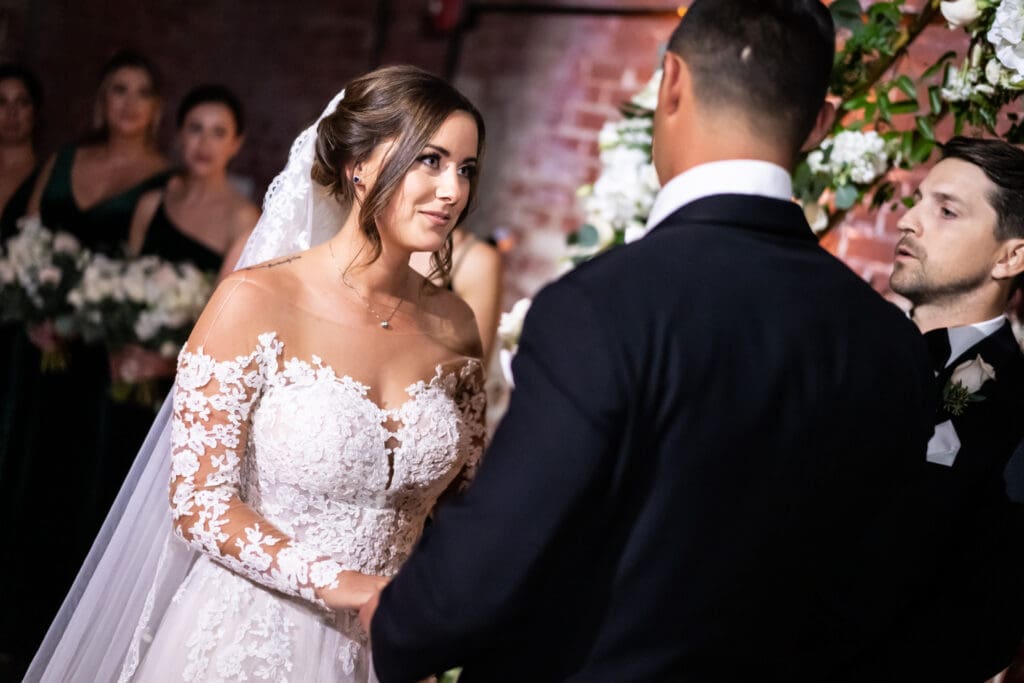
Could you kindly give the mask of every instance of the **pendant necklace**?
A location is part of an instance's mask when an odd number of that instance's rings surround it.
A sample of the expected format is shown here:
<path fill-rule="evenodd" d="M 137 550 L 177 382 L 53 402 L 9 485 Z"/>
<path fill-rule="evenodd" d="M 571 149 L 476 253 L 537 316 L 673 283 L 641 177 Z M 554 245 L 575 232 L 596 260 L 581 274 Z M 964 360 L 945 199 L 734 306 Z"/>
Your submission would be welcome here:
<path fill-rule="evenodd" d="M 332 243 L 328 241 L 328 246 L 332 261 L 339 273 L 342 283 L 354 292 L 358 298 L 362 301 L 369 311 L 379 322 L 379 326 L 384 330 L 388 330 L 392 329 L 391 324 L 392 319 L 405 300 L 404 295 L 400 297 L 397 303 L 386 317 L 379 315 L 371 303 L 349 280 L 346 273 L 352 264 L 362 251 L 362 246 L 356 254 L 345 270 L 341 269 L 334 254 Z"/>

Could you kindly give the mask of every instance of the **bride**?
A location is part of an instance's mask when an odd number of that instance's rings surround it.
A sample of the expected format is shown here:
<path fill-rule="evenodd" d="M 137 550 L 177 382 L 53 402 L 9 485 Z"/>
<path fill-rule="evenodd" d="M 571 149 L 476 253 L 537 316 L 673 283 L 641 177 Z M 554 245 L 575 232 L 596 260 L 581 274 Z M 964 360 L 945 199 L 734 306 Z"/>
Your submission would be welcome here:
<path fill-rule="evenodd" d="M 179 357 L 173 403 L 163 410 L 99 538 L 27 675 L 26 681 L 101 680 L 173 681 L 373 681 L 370 652 L 355 613 L 398 569 L 420 535 L 425 518 L 439 498 L 466 482 L 482 450 L 484 405 L 479 335 L 469 306 L 409 268 L 412 252 L 435 252 L 434 267 L 442 276 L 450 266 L 451 232 L 465 217 L 473 196 L 484 133 L 482 117 L 468 100 L 443 81 L 412 67 L 387 67 L 356 79 L 330 105 L 319 123 L 296 139 L 287 167 L 269 189 L 264 213 L 242 257 L 243 266 L 218 287 Z M 171 473 L 168 515 L 166 469 Z"/>

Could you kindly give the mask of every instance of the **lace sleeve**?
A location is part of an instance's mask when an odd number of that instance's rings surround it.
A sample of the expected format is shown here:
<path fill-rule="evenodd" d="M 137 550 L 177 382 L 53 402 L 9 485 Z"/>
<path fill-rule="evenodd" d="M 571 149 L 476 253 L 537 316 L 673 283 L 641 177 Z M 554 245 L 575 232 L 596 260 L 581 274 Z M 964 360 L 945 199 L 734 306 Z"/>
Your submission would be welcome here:
<path fill-rule="evenodd" d="M 260 350 L 229 360 L 218 360 L 205 354 L 202 347 L 193 352 L 186 346 L 179 358 L 172 419 L 170 495 L 174 530 L 185 542 L 242 576 L 285 594 L 303 598 L 327 610 L 315 589 L 335 586 L 342 566 L 294 541 L 268 522 L 240 498 L 241 477 L 252 411 L 262 391 L 263 379 Z M 279 344 L 271 338 L 260 337 L 261 346 Z"/>
<path fill-rule="evenodd" d="M 474 361 L 467 364 L 459 371 L 454 395 L 459 414 L 459 454 L 465 454 L 463 467 L 453 483 L 453 489 L 458 492 L 466 488 L 474 477 L 486 444 L 486 397 L 483 368 L 479 362 Z"/>

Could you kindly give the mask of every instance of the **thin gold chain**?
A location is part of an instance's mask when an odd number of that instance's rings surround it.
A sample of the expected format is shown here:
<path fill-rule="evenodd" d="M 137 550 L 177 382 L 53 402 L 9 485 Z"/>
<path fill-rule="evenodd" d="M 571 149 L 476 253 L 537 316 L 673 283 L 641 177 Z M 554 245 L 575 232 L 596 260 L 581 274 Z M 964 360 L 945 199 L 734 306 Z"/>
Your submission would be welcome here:
<path fill-rule="evenodd" d="M 372 305 L 368 298 L 363 295 L 349 280 L 346 273 L 352 264 L 362 251 L 362 246 L 356 254 L 346 268 L 342 270 L 335 256 L 332 243 L 329 241 L 328 246 L 332 261 L 339 273 L 342 283 L 354 292 L 358 298 L 362 301 L 369 311 L 379 322 L 381 328 L 387 330 L 391 330 L 391 320 L 405 301 L 404 295 L 400 297 L 397 303 L 386 318 L 379 315 Z"/>

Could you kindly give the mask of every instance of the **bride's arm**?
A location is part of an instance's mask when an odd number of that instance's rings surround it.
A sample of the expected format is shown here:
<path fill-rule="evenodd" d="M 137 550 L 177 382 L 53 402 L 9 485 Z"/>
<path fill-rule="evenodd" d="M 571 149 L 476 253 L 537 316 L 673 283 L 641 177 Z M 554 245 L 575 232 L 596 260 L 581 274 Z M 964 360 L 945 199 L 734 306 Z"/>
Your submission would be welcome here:
<path fill-rule="evenodd" d="M 170 495 L 174 530 L 185 542 L 239 574 L 282 593 L 304 599 L 328 609 L 359 608 L 385 581 L 346 570 L 328 557 L 290 538 L 242 500 L 240 490 L 252 413 L 264 388 L 263 364 L 276 357 L 282 346 L 272 335 L 261 336 L 254 350 L 244 331 L 256 308 L 248 307 L 244 276 L 234 276 L 217 290 L 179 359 L 173 412 Z"/>

